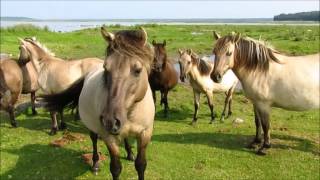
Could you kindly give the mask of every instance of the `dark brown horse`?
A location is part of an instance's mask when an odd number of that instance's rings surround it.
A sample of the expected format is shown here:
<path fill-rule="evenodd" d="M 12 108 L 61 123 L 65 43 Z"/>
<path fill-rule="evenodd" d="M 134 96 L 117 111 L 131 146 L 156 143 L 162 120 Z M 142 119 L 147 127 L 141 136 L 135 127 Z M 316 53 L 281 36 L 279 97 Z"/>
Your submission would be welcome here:
<path fill-rule="evenodd" d="M 154 53 L 155 53 L 153 66 L 151 72 L 149 76 L 149 81 L 152 91 L 154 101 L 156 104 L 156 91 L 160 91 L 161 95 L 161 98 L 160 105 L 164 104 L 164 114 L 167 118 L 168 112 L 168 100 L 167 98 L 169 90 L 170 90 L 175 87 L 178 81 L 178 74 L 175 69 L 173 65 L 169 60 L 167 56 L 166 48 L 166 40 L 162 43 L 156 43 L 153 39 Z"/>
<path fill-rule="evenodd" d="M 17 127 L 17 125 L 14 114 L 15 104 L 17 102 L 22 90 L 22 86 L 23 80 L 22 73 L 20 68 L 16 61 L 8 58 L 5 58 L 0 60 L 0 110 L 4 110 L 8 112 L 10 117 L 12 127 Z"/>

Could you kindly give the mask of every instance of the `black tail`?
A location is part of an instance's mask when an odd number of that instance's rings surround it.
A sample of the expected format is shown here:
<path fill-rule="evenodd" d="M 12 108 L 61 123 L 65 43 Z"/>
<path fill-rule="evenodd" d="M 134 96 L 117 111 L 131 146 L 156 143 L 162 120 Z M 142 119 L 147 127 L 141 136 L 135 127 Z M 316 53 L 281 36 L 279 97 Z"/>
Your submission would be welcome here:
<path fill-rule="evenodd" d="M 64 109 L 65 108 L 74 108 L 79 105 L 78 104 L 79 97 L 83 86 L 85 77 L 83 77 L 75 82 L 67 89 L 59 93 L 55 94 L 45 95 L 41 95 L 37 97 L 37 101 L 44 105 L 43 106 L 43 107 L 50 111 L 60 111 Z"/>

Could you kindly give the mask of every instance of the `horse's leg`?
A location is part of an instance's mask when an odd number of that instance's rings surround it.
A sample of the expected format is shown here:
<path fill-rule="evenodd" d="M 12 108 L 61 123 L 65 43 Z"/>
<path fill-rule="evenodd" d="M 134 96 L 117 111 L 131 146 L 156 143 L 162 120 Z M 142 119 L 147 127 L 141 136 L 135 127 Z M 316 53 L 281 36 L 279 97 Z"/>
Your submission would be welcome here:
<path fill-rule="evenodd" d="M 31 92 L 31 99 L 32 113 L 33 115 L 37 115 L 37 112 L 35 106 L 35 101 L 36 97 L 35 96 L 35 92 L 33 92 L 35 91 Z"/>
<path fill-rule="evenodd" d="M 152 94 L 154 102 L 155 105 L 156 103 L 156 94 L 155 90 L 152 90 Z"/>
<path fill-rule="evenodd" d="M 51 130 L 49 134 L 51 135 L 55 135 L 58 129 L 57 120 L 56 116 L 57 112 L 53 111 L 50 112 L 51 120 L 52 124 L 51 125 Z"/>
<path fill-rule="evenodd" d="M 78 105 L 75 109 L 76 109 L 76 114 L 75 112 L 74 120 L 76 121 L 80 120 L 79 109 Z"/>
<path fill-rule="evenodd" d="M 151 139 L 151 134 L 147 133 L 145 133 L 144 136 L 140 136 L 137 141 L 138 143 L 138 150 L 137 157 L 135 161 L 135 167 L 138 173 L 138 179 L 140 180 L 144 180 L 144 173 L 147 165 L 146 156 L 146 150 L 147 146 Z"/>
<path fill-rule="evenodd" d="M 164 108 L 164 116 L 167 117 L 168 117 L 168 108 L 169 110 L 167 95 L 168 97 L 168 90 L 166 89 L 163 94 L 164 94 L 163 97 L 163 102 L 165 107 Z"/>
<path fill-rule="evenodd" d="M 117 144 L 113 141 L 111 142 L 106 142 L 107 146 L 110 156 L 111 160 L 110 161 L 110 169 L 113 179 L 114 180 L 118 180 L 121 172 L 122 168 L 119 155 L 119 148 Z"/>
<path fill-rule="evenodd" d="M 215 119 L 214 107 L 213 102 L 213 96 L 212 92 L 208 92 L 206 93 L 209 109 L 210 107 L 211 115 L 211 119 L 210 124 L 212 124 Z"/>
<path fill-rule="evenodd" d="M 134 161 L 134 156 L 132 150 L 132 148 L 127 138 L 124 138 L 125 147 L 127 154 L 127 160 Z"/>
<path fill-rule="evenodd" d="M 197 121 L 197 116 L 200 103 L 200 93 L 194 90 L 193 93 L 194 91 L 194 112 L 193 121 L 190 123 L 193 125 L 195 125 Z"/>
<path fill-rule="evenodd" d="M 8 107 L 8 111 L 11 123 L 12 127 L 16 128 L 17 127 L 17 123 L 15 119 L 14 111 L 14 107 L 15 106 L 11 105 Z"/>
<path fill-rule="evenodd" d="M 64 123 L 63 109 L 59 111 L 61 121 L 60 124 L 60 128 L 58 129 L 62 130 L 66 129 L 67 126 L 65 122 Z"/>
<path fill-rule="evenodd" d="M 266 155 L 266 149 L 270 148 L 271 147 L 270 140 L 270 130 L 269 132 L 270 126 L 269 116 L 270 112 L 270 107 L 268 105 L 264 105 L 261 107 L 257 106 L 257 111 L 258 111 L 261 122 L 262 127 L 264 134 L 264 142 L 263 144 L 257 152 L 258 155 Z"/>
<path fill-rule="evenodd" d="M 92 143 L 93 150 L 92 161 L 93 162 L 92 166 L 92 170 L 95 175 L 97 175 L 97 174 L 99 170 L 99 165 L 98 160 L 99 162 L 99 156 L 97 150 L 97 145 L 98 135 L 95 133 L 91 131 L 90 132 L 90 136 Z"/>
<path fill-rule="evenodd" d="M 161 107 L 164 102 L 164 91 L 162 90 L 160 90 L 160 97 L 161 95 L 160 106 L 161 104 Z"/>
<path fill-rule="evenodd" d="M 229 118 L 232 114 L 232 104 L 233 94 L 236 86 L 235 86 L 229 90 L 228 93 L 228 98 L 229 104 L 227 118 Z"/>
<path fill-rule="evenodd" d="M 254 105 L 253 107 L 255 119 L 256 133 L 254 140 L 246 147 L 251 148 L 256 148 L 256 145 L 258 145 L 262 142 L 261 137 L 261 121 L 259 116 L 259 112 L 258 112 L 256 107 Z"/>
<path fill-rule="evenodd" d="M 225 113 L 228 103 L 229 99 L 228 101 L 229 97 L 229 93 L 226 93 L 226 96 L 223 110 L 221 115 L 220 122 L 224 122 Z"/>

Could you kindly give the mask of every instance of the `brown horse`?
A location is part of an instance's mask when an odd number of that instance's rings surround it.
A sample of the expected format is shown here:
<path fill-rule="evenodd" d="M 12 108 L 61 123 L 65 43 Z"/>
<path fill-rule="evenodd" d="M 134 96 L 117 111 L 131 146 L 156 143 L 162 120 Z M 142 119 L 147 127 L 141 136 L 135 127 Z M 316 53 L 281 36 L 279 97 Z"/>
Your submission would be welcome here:
<path fill-rule="evenodd" d="M 160 105 L 164 104 L 164 114 L 167 118 L 168 112 L 168 100 L 167 98 L 169 90 L 170 90 L 175 87 L 175 86 L 178 82 L 178 74 L 175 69 L 173 65 L 169 60 L 167 56 L 166 48 L 166 40 L 162 43 L 157 43 L 153 40 L 152 44 L 153 44 L 155 54 L 153 66 L 151 72 L 149 76 L 149 81 L 152 91 L 154 101 L 156 104 L 156 91 L 160 91 L 161 95 L 161 98 Z"/>
<path fill-rule="evenodd" d="M 35 93 L 39 88 L 38 81 L 38 74 L 36 70 L 32 64 L 32 62 L 28 62 L 26 63 L 19 58 L 18 62 L 21 69 L 22 70 L 23 80 L 22 94 L 31 94 L 31 98 L 32 114 L 36 116 L 37 112 L 35 108 Z"/>
<path fill-rule="evenodd" d="M 5 58 L 0 60 L 0 110 L 4 110 L 8 112 L 10 117 L 12 127 L 17 127 L 17 124 L 15 118 L 14 111 L 15 107 L 14 107 L 21 93 L 23 80 L 22 73 L 20 68 L 16 61 L 8 58 Z"/>
<path fill-rule="evenodd" d="M 96 173 L 99 169 L 97 147 L 98 134 L 107 146 L 110 156 L 110 169 L 113 179 L 118 179 L 122 169 L 120 159 L 120 153 L 119 144 L 124 140 L 126 149 L 128 153 L 128 157 L 132 156 L 131 148 L 125 139 L 131 136 L 137 139 L 137 145 L 138 153 L 135 162 L 135 167 L 138 173 L 139 180 L 144 179 L 144 173 L 147 164 L 146 157 L 146 148 L 151 139 L 153 128 L 155 109 L 150 86 L 148 82 L 148 75 L 153 59 L 153 52 L 152 47 L 147 44 L 147 35 L 144 29 L 138 30 L 125 30 L 114 33 L 107 32 L 103 27 L 101 31 L 103 37 L 108 43 L 108 47 L 106 51 L 106 58 L 103 67 L 99 67 L 95 70 L 90 72 L 85 78 L 73 84 L 66 90 L 58 94 L 43 96 L 48 108 L 60 108 L 74 103 L 79 104 L 79 111 L 81 119 L 87 128 L 91 131 L 90 135 L 93 146 L 93 163 L 92 170 Z"/>

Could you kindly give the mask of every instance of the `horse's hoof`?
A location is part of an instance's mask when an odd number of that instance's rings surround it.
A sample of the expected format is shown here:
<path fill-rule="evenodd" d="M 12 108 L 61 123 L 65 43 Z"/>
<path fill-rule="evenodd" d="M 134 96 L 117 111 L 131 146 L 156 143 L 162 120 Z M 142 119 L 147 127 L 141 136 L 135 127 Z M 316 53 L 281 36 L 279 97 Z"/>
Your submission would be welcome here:
<path fill-rule="evenodd" d="M 94 175 L 98 175 L 99 168 L 94 168 L 93 166 L 92 171 L 92 172 Z"/>
<path fill-rule="evenodd" d="M 257 143 L 251 143 L 247 145 L 246 148 L 249 149 L 255 149 L 259 146 L 258 145 Z"/>
<path fill-rule="evenodd" d="M 197 124 L 195 123 L 197 122 L 193 121 L 188 124 L 194 126 Z"/>
<path fill-rule="evenodd" d="M 37 111 L 33 110 L 32 111 L 32 115 L 37 115 L 39 113 Z"/>
<path fill-rule="evenodd" d="M 266 149 L 262 148 L 261 148 L 255 153 L 258 155 L 263 156 L 267 155 Z"/>
<path fill-rule="evenodd" d="M 49 133 L 50 136 L 56 135 L 57 134 L 57 130 L 59 129 L 56 128 L 52 128 L 50 132 Z"/>
<path fill-rule="evenodd" d="M 61 130 L 65 130 L 67 127 L 66 123 L 62 122 L 61 123 L 59 129 Z"/>
<path fill-rule="evenodd" d="M 13 128 L 17 128 L 17 123 L 15 122 L 13 123 L 11 123 L 11 124 Z"/>
<path fill-rule="evenodd" d="M 128 155 L 126 159 L 130 161 L 134 161 L 135 159 L 134 155 L 133 154 L 129 154 L 131 155 Z"/>
<path fill-rule="evenodd" d="M 267 149 L 271 148 L 271 144 L 270 143 L 268 144 L 263 144 L 263 148 L 266 148 Z"/>

